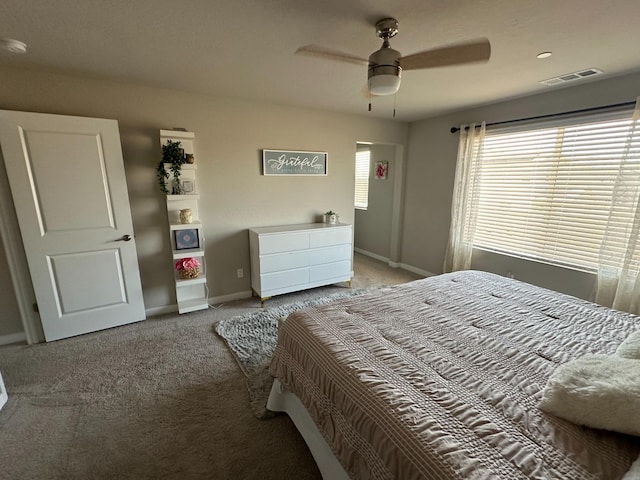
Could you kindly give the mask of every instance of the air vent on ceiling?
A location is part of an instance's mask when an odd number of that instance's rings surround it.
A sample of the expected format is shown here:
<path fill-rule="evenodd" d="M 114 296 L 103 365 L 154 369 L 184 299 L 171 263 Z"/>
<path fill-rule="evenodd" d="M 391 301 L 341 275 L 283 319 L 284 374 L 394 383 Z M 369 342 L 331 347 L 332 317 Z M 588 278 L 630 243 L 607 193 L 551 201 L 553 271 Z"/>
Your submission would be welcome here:
<path fill-rule="evenodd" d="M 539 82 L 548 86 L 552 86 L 592 76 L 601 74 L 604 72 L 596 68 L 591 68 L 582 71 L 566 74 L 556 77 L 549 79 L 543 80 Z"/>

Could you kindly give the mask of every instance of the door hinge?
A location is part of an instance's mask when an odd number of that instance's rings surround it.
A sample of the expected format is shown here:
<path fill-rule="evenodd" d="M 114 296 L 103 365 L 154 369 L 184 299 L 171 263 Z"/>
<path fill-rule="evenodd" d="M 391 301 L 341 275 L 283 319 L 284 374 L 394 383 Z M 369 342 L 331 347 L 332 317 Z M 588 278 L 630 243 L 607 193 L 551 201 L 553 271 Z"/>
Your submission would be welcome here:
<path fill-rule="evenodd" d="M 39 313 L 38 303 L 37 305 L 37 303 L 33 303 L 33 310 L 35 313 Z"/>

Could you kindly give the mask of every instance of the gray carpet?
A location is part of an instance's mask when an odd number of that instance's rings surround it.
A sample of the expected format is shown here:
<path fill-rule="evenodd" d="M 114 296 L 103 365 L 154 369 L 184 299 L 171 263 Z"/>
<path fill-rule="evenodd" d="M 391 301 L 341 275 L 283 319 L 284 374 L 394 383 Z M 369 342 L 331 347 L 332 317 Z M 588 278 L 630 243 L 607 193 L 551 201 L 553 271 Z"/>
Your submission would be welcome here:
<path fill-rule="evenodd" d="M 243 376 L 226 346 L 212 331 L 212 323 L 220 318 L 220 309 L 182 315 L 161 316 L 136 324 L 33 347 L 9 347 L 0 349 L 0 364 L 10 398 L 0 414 L 0 479 L 264 479 L 267 471 L 272 478 L 320 479 L 319 473 L 305 445 L 286 415 L 265 423 L 256 419 L 250 410 Z M 259 301 L 253 300 L 229 306 L 235 315 L 259 310 Z"/>
<path fill-rule="evenodd" d="M 0 413 L 0 479 L 7 479 L 282 479 L 319 480 L 320 475 L 306 446 L 288 417 L 283 414 L 268 421 L 257 420 L 251 412 L 244 376 L 226 345 L 212 330 L 213 324 L 232 317 L 262 311 L 257 299 L 245 299 L 205 311 L 182 315 L 159 316 L 140 323 L 41 345 L 0 347 L 0 366 L 10 398 Z M 378 262 L 356 255 L 354 288 L 406 282 L 418 277 L 407 272 L 391 269 Z M 344 291 L 345 287 L 333 286 L 277 297 L 267 302 L 267 310 Z"/>
<path fill-rule="evenodd" d="M 291 312 L 312 306 L 327 303 L 338 299 L 361 294 L 368 290 L 363 289 L 345 292 L 340 292 L 321 297 L 288 304 L 272 309 L 268 308 L 260 312 L 246 314 L 221 321 L 214 326 L 215 331 L 224 339 L 246 377 L 246 383 L 249 394 L 251 408 L 256 418 L 263 419 L 271 418 L 275 415 L 266 409 L 266 404 L 273 380 L 269 373 L 269 364 L 277 342 L 278 328 L 279 322 Z"/>

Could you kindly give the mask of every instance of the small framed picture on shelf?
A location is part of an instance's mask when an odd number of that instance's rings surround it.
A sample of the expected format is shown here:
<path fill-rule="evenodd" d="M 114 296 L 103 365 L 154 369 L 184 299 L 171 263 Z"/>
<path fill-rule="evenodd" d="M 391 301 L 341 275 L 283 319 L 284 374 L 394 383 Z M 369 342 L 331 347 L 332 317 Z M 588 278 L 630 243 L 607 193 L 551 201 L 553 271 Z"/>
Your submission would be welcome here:
<path fill-rule="evenodd" d="M 199 241 L 198 229 L 183 229 L 174 231 L 175 239 L 175 249 L 178 250 L 200 248 Z"/>
<path fill-rule="evenodd" d="M 182 189 L 184 194 L 194 194 L 195 192 L 195 186 L 194 181 L 190 180 L 183 180 L 182 183 Z"/>

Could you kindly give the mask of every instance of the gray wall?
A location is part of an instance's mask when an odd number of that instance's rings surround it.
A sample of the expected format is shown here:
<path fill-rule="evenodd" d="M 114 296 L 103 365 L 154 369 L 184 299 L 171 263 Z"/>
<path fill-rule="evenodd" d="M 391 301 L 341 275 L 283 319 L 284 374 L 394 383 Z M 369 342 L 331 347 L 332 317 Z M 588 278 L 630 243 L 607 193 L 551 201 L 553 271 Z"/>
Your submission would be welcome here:
<path fill-rule="evenodd" d="M 369 181 L 369 201 L 367 210 L 355 209 L 354 244 L 356 248 L 389 259 L 391 254 L 391 227 L 394 185 L 396 170 L 395 160 L 396 156 L 396 145 L 373 144 L 369 146 L 371 153 L 371 159 Z M 386 180 L 375 179 L 375 166 L 377 161 L 387 161 L 389 165 L 388 175 Z"/>
<path fill-rule="evenodd" d="M 568 88 L 554 89 L 546 93 L 499 103 L 412 123 L 410 127 L 406 174 L 404 221 L 402 235 L 402 262 L 435 273 L 441 273 L 449 230 L 451 201 L 459 134 L 448 133 L 452 126 L 483 121 L 492 122 L 567 111 L 603 105 L 634 101 L 640 93 L 640 72 L 626 76 L 580 84 Z M 583 298 L 590 298 L 594 284 L 594 276 L 583 273 L 475 250 L 471 268 L 493 271 L 504 275 L 510 272 L 518 279 L 564 292 Z"/>
<path fill-rule="evenodd" d="M 4 335 L 17 333 L 23 330 L 20 319 L 18 306 L 15 297 L 14 288 L 9 273 L 4 246 L 0 241 L 0 272 L 4 272 L 0 277 L 0 335 Z"/>
<path fill-rule="evenodd" d="M 354 159 L 357 139 L 364 139 L 384 143 L 407 144 L 408 124 L 399 122 L 226 98 L 212 97 L 129 84 L 107 82 L 42 72 L 1 67 L 0 108 L 5 109 L 118 119 L 119 124 L 146 308 L 159 309 L 175 303 L 174 285 L 165 202 L 157 186 L 154 167 L 160 157 L 159 128 L 184 127 L 196 133 L 195 149 L 198 167 L 198 186 L 201 194 L 200 208 L 206 239 L 206 256 L 209 288 L 213 297 L 222 297 L 250 291 L 250 271 L 247 227 L 312 222 L 328 209 L 340 212 L 342 222 L 353 223 Z M 265 177 L 261 175 L 261 152 L 262 148 L 281 148 L 329 152 L 328 177 Z M 15 297 L 11 288 L 1 288 L 0 293 L 0 336 L 23 330 L 16 320 Z M 246 273 L 243 279 L 236 279 L 237 268 L 243 268 Z M 0 255 L 0 268 L 5 261 L 4 255 Z"/>
<path fill-rule="evenodd" d="M 407 146 L 403 219 L 401 225 L 401 263 L 434 273 L 441 273 L 448 232 L 458 135 L 449 133 L 450 126 L 484 120 L 491 122 L 634 100 L 640 93 L 640 74 L 592 82 L 409 124 L 384 120 L 173 91 L 1 67 L 0 108 L 16 110 L 112 118 L 119 122 L 146 306 L 151 309 L 164 307 L 175 303 L 164 201 L 156 186 L 154 168 L 160 153 L 158 137 L 160 128 L 185 127 L 195 132 L 201 206 L 206 227 L 208 278 L 212 296 L 220 297 L 250 290 L 249 275 L 237 280 L 236 268 L 249 269 L 247 227 L 263 225 L 308 222 L 330 208 L 340 213 L 343 222 L 354 222 L 353 193 L 355 144 L 359 140 Z M 472 266 L 502 274 L 512 272 L 516 278 L 587 298 L 594 284 L 591 275 L 478 251 Z M 329 176 L 325 178 L 264 177 L 260 175 L 260 151 L 263 147 L 329 151 Z M 13 291 L 7 278 L 0 282 L 0 336 L 21 331 Z M 7 261 L 0 251 L 0 269 Z M 389 158 L 391 177 L 394 173 L 393 158 Z M 383 252 L 382 246 L 368 245 L 373 249 Z"/>

